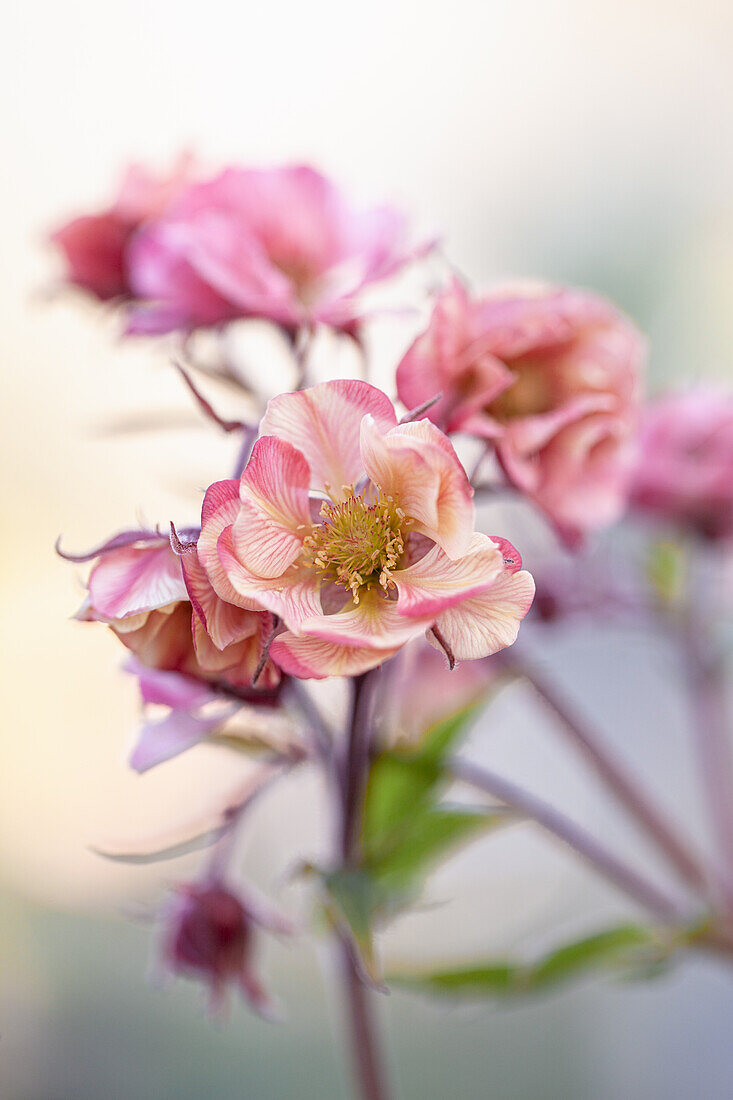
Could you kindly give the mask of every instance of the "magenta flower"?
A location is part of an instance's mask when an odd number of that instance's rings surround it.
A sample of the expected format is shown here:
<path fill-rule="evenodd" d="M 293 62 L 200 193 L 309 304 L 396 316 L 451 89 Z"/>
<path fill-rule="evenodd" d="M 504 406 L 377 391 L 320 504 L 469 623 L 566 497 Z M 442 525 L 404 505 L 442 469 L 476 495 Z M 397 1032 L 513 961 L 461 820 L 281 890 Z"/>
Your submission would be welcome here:
<path fill-rule="evenodd" d="M 180 556 L 174 552 L 168 538 L 151 533 L 130 532 L 120 537 L 128 543 L 100 548 L 88 582 L 88 596 L 78 618 L 106 622 L 143 665 L 240 688 L 248 688 L 263 656 L 265 642 L 273 627 L 270 613 L 228 605 L 216 595 L 198 561 L 194 543 L 186 546 Z M 257 682 L 261 689 L 273 689 L 280 680 L 279 670 L 268 660 Z"/>
<path fill-rule="evenodd" d="M 502 291 L 474 300 L 457 278 L 438 299 L 428 328 L 411 346 L 397 369 L 399 399 L 411 409 L 441 392 L 443 397 L 426 415 L 448 432 L 462 431 L 479 437 L 492 446 L 509 481 L 541 507 L 568 543 L 575 543 L 584 532 L 614 521 L 625 505 L 641 372 L 645 356 L 644 340 L 634 325 L 607 301 L 589 292 L 548 287 Z"/>
<path fill-rule="evenodd" d="M 643 412 L 640 440 L 640 453 L 633 480 L 632 501 L 637 508 L 683 528 L 691 528 L 707 539 L 733 539 L 733 394 L 709 388 L 700 388 L 668 395 L 649 404 Z"/>
<path fill-rule="evenodd" d="M 392 404 L 383 393 L 361 381 L 332 381 L 270 400 L 252 456 L 240 480 L 215 483 L 206 493 L 197 552 L 219 598 L 244 607 L 264 606 L 279 617 L 286 629 L 276 637 L 269 652 L 281 669 L 303 678 L 359 674 L 384 662 L 410 640 L 426 633 L 454 659 L 483 657 L 512 643 L 533 596 L 533 582 L 511 544 L 473 532 L 472 488 L 448 438 L 428 420 L 398 425 Z"/>
<path fill-rule="evenodd" d="M 128 296 L 130 292 L 127 257 L 129 244 L 135 231 L 148 219 L 161 215 L 174 196 L 190 181 L 191 162 L 189 157 L 183 156 L 169 175 L 155 177 L 140 165 L 132 165 L 124 176 L 118 195 L 111 207 L 96 213 L 78 217 L 62 226 L 51 235 L 51 241 L 62 251 L 66 264 L 66 280 L 104 301 Z"/>
<path fill-rule="evenodd" d="M 137 235 L 130 250 L 130 277 L 139 304 L 130 312 L 130 332 L 164 332 L 213 325 L 245 316 L 270 319 L 290 330 L 318 322 L 354 334 L 364 311 L 358 297 L 365 288 L 393 274 L 419 253 L 406 246 L 406 222 L 401 214 L 387 207 L 355 211 L 332 182 L 307 166 L 270 169 L 227 169 L 212 180 L 190 187 L 166 214 Z"/>
<path fill-rule="evenodd" d="M 238 987 L 254 1010 L 266 1015 L 272 1014 L 272 1005 L 253 968 L 254 943 L 257 925 L 261 923 L 257 913 L 244 901 L 217 880 L 209 882 L 185 884 L 177 888 L 177 898 L 167 914 L 162 951 L 164 965 L 172 974 L 196 978 L 208 984 L 210 992 L 210 1007 L 213 1012 L 225 1011 L 228 987 Z M 289 929 L 282 921 L 273 930 L 282 932 Z"/>

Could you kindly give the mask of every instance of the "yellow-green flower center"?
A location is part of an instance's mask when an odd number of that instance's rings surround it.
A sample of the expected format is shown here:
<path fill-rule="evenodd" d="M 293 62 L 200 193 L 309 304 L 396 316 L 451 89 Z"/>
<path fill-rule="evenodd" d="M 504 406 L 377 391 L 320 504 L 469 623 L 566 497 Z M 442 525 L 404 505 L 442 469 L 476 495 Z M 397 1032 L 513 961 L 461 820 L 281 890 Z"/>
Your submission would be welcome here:
<path fill-rule="evenodd" d="M 350 590 L 355 604 L 359 602 L 361 590 L 377 584 L 387 591 L 394 583 L 391 578 L 392 572 L 398 565 L 404 551 L 405 530 L 410 522 L 392 497 L 383 497 L 379 492 L 372 504 L 368 503 L 351 489 L 340 503 L 324 502 L 320 513 L 322 522 L 315 526 L 304 542 L 306 561 L 322 574 L 324 580 L 330 580 Z"/>

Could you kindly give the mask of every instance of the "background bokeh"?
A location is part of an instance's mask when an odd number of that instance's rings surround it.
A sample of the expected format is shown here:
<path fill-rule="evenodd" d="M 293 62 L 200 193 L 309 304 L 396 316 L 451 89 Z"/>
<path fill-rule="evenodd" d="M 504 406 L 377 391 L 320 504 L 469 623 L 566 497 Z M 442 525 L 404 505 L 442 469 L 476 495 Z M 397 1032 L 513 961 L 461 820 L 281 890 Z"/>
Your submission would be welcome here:
<path fill-rule="evenodd" d="M 62 217 L 103 203 L 129 157 L 164 165 L 183 147 L 197 150 L 206 163 L 311 160 L 364 199 L 393 199 L 413 211 L 419 229 L 440 232 L 450 257 L 479 284 L 510 274 L 587 284 L 615 298 L 652 337 L 651 388 L 702 376 L 731 381 L 733 313 L 733 9 L 721 0 L 532 0 L 374 1 L 366 6 L 319 0 L 254 4 L 69 0 L 61 6 L 32 0 L 5 13 L 1 72 L 5 170 L 0 177 L 3 513 L 0 562 L 3 707 L 0 797 L 0 1095 L 6 1100 L 127 1100 L 157 1097 L 269 1100 L 344 1097 L 348 1092 L 333 1048 L 338 1012 L 328 988 L 329 955 L 305 942 L 270 949 L 265 962 L 288 1016 L 282 1026 L 264 1025 L 237 1008 L 223 1029 L 203 1020 L 198 989 L 183 985 L 165 994 L 145 982 L 149 937 L 145 920 L 166 882 L 190 865 L 132 869 L 102 861 L 89 847 L 161 835 L 205 810 L 238 779 L 228 756 L 204 747 L 141 779 L 124 769 L 124 753 L 136 720 L 135 686 L 119 673 L 120 649 L 106 633 L 69 624 L 82 586 L 51 549 L 58 533 L 76 550 L 137 519 L 194 518 L 200 490 L 230 465 L 231 444 L 200 423 L 160 347 L 118 340 L 114 317 L 52 292 L 58 270 L 43 237 Z M 648 986 L 592 985 L 513 1009 L 433 1007 L 395 992 L 383 1010 L 404 1097 L 721 1100 L 733 1092 L 733 974 L 699 959 Z M 471 849 L 437 874 L 430 907 L 398 924 L 385 945 L 390 958 L 455 957 L 473 951 L 525 950 L 630 909 L 530 828 L 520 827 Z M 544 658 L 583 705 L 598 710 L 610 738 L 656 784 L 662 801 L 696 833 L 704 828 L 690 771 L 684 708 L 663 643 L 609 629 L 559 638 Z M 552 725 L 520 687 L 501 695 L 476 738 L 475 753 L 563 805 L 640 861 L 654 865 L 556 738 Z M 285 879 L 293 851 L 316 851 L 327 825 L 323 793 L 306 779 L 256 809 L 241 854 L 246 869 L 286 905 L 299 903 Z M 407 343 L 413 320 L 384 321 L 375 348 Z"/>

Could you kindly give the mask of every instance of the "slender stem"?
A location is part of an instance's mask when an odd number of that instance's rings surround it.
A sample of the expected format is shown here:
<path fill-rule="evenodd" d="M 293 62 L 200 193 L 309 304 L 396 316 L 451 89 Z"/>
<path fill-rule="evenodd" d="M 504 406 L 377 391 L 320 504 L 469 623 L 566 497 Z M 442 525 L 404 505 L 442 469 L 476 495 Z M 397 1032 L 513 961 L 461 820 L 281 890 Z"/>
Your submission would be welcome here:
<path fill-rule="evenodd" d="M 706 794 L 711 825 L 716 841 L 719 860 L 718 884 L 728 912 L 733 912 L 733 751 L 730 740 L 731 730 L 728 722 L 725 672 L 723 663 L 702 621 L 690 614 L 682 624 L 681 639 L 688 679 L 691 711 L 701 775 Z"/>
<path fill-rule="evenodd" d="M 243 428 L 240 446 L 233 471 L 233 478 L 239 478 L 247 464 L 258 433 L 259 425 L 248 425 Z"/>
<path fill-rule="evenodd" d="M 455 778 L 485 792 L 533 820 L 571 848 L 597 871 L 658 919 L 666 923 L 675 923 L 685 920 L 688 914 L 672 898 L 605 847 L 581 827 L 550 805 L 506 779 L 468 761 L 453 759 L 450 770 Z"/>
<path fill-rule="evenodd" d="M 344 757 L 339 775 L 341 796 L 341 825 L 339 843 L 342 865 L 347 866 L 357 863 L 359 855 L 359 829 L 369 761 L 374 696 L 379 671 L 374 670 L 353 679 L 353 701 Z M 391 1093 L 386 1079 L 383 1061 L 380 1052 L 372 1002 L 374 994 L 363 982 L 356 965 L 352 945 L 344 933 L 339 938 L 339 953 L 354 1070 L 360 1097 L 364 1100 L 389 1100 Z"/>
<path fill-rule="evenodd" d="M 546 705 L 560 721 L 563 732 L 621 804 L 626 808 L 660 852 L 685 882 L 697 892 L 708 890 L 708 878 L 701 860 L 690 849 L 684 839 L 651 800 L 649 795 L 605 744 L 601 736 L 548 679 L 521 655 L 513 652 L 502 657 L 503 665 L 529 682 Z"/>

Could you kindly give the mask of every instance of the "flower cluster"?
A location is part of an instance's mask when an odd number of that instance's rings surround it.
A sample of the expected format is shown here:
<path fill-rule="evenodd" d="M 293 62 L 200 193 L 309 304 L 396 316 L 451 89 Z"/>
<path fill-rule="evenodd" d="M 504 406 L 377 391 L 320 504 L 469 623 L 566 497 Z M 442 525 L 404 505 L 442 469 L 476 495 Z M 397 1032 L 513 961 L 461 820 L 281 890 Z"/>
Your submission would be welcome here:
<path fill-rule="evenodd" d="M 536 583 L 509 539 L 477 530 L 474 500 L 507 491 L 542 515 L 564 546 L 579 550 L 588 535 L 616 521 L 631 497 L 636 507 L 720 540 L 733 534 L 731 402 L 701 394 L 664 401 L 648 410 L 636 446 L 646 343 L 634 324 L 610 302 L 590 291 L 526 283 L 475 294 L 454 274 L 435 292 L 426 331 L 411 334 L 393 372 L 396 399 L 369 383 L 366 291 L 432 251 L 429 244 L 411 244 L 405 217 L 388 207 L 357 209 L 328 178 L 308 167 L 228 168 L 209 179 L 185 159 L 165 178 L 132 169 L 110 209 L 69 222 L 52 236 L 66 260 L 67 280 L 103 301 L 118 300 L 126 333 L 177 339 L 183 374 L 201 407 L 221 429 L 241 434 L 234 476 L 215 481 L 192 506 L 202 511 L 198 525 L 124 531 L 76 561 L 93 562 L 79 619 L 106 624 L 129 652 L 127 666 L 138 678 L 146 717 L 130 763 L 141 772 L 207 739 L 240 752 L 254 749 L 241 724 L 257 724 L 257 782 L 222 812 L 210 836 L 213 857 L 199 881 L 181 886 L 164 913 L 163 958 L 169 971 L 203 979 L 216 1006 L 234 984 L 259 1012 L 271 1009 L 252 962 L 255 927 L 284 930 L 229 881 L 233 836 L 254 793 L 305 760 L 327 770 L 342 814 L 339 867 L 317 870 L 328 896 L 324 909 L 361 976 L 370 971 L 368 945 L 343 927 L 349 923 L 340 873 L 357 871 L 361 887 L 390 853 L 382 836 L 360 869 L 360 802 L 380 753 L 396 753 L 395 768 L 420 755 L 431 723 L 480 698 L 518 663 L 507 655 L 533 602 Z M 268 363 L 251 389 L 241 372 L 203 368 L 192 355 L 191 333 L 210 328 L 213 345 L 231 322 L 263 319 L 287 335 L 300 367 L 294 392 L 268 392 Z M 444 732 L 421 761 L 427 777 L 415 806 L 398 806 L 402 789 L 388 793 L 390 811 L 410 822 L 416 852 L 428 862 L 472 824 L 435 803 L 450 735 Z M 575 554 L 540 577 L 537 617 L 554 622 L 588 606 L 626 605 L 602 563 L 584 584 Z M 313 385 L 307 361 L 315 332 L 323 327 L 360 343 L 364 376 L 358 380 L 333 377 L 325 360 Z M 240 386 L 257 417 L 247 424 L 219 416 L 186 372 L 186 366 Z M 299 681 L 350 680 L 352 701 L 346 729 L 337 732 L 316 704 L 319 688 Z M 379 904 L 392 913 L 411 895 L 412 879 L 384 900 L 398 877 L 393 864 L 379 881 Z M 401 850 L 395 864 L 412 868 L 413 853 Z M 541 557 L 532 546 L 525 554 L 542 572 Z"/>

